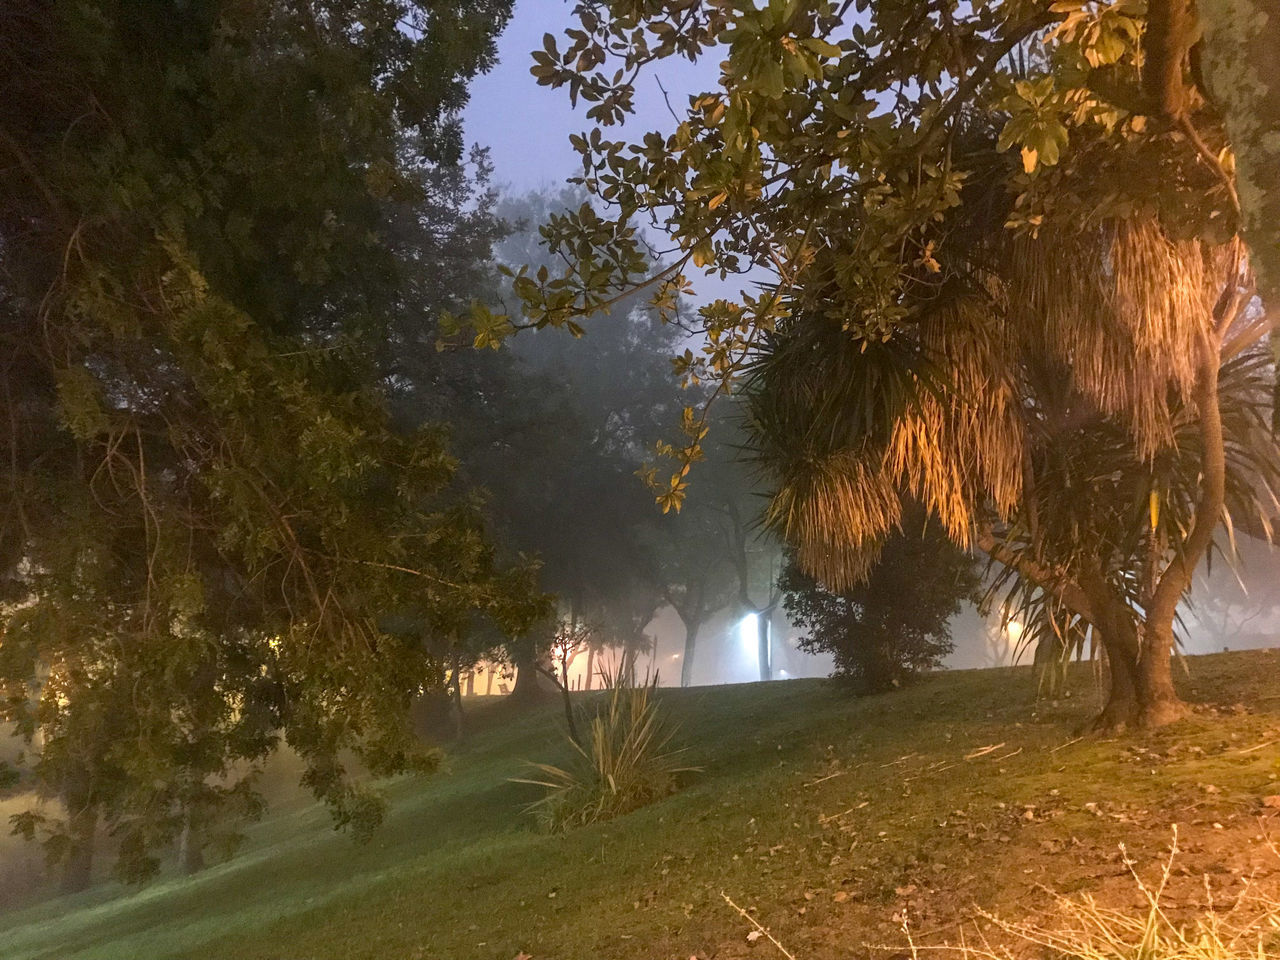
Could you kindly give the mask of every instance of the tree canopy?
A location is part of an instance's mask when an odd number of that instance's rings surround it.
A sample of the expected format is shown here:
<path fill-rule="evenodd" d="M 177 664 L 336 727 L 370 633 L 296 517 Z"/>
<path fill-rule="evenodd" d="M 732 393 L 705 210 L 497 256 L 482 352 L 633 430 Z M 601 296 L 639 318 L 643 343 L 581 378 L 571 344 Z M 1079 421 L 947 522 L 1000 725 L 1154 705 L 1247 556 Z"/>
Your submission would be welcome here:
<path fill-rule="evenodd" d="M 846 3 L 780 0 L 760 4 L 578 2 L 578 26 L 534 53 L 533 76 L 585 103 L 592 128 L 572 140 L 582 159 L 581 182 L 596 203 L 548 220 L 543 235 L 568 266 L 516 276 L 523 317 L 477 314 L 478 338 L 500 337 L 524 324 L 565 326 L 642 287 L 669 313 L 695 272 L 769 277 L 758 289 L 700 310 L 707 346 L 676 361 L 686 381 L 728 390 L 748 371 L 756 401 L 755 437 L 772 470 L 772 518 L 806 568 L 839 588 L 865 575 L 909 492 L 926 504 L 959 544 L 982 546 L 1029 588 L 1069 602 L 1112 642 L 1113 688 L 1108 723 L 1163 722 L 1180 714 L 1168 668 L 1175 612 L 1197 562 L 1211 550 L 1223 510 L 1265 523 L 1276 452 L 1262 418 L 1267 357 L 1256 348 L 1270 326 L 1250 299 L 1273 254 L 1257 215 L 1269 192 L 1257 187 L 1260 135 L 1273 115 L 1263 105 L 1245 127 L 1239 99 L 1219 105 L 1197 70 L 1207 51 L 1255 96 L 1267 71 L 1256 40 L 1269 30 L 1263 17 L 1237 25 L 1251 40 L 1234 53 L 1197 40 L 1199 25 L 1183 5 L 1020 0 Z M 691 95 L 669 130 L 616 138 L 640 76 L 666 57 L 722 57 L 718 88 Z M 683 503 L 701 453 L 707 419 L 690 408 L 672 472 L 651 478 L 665 510 Z M 658 270 L 648 268 L 646 228 L 678 249 Z M 1111 455 L 1080 474 L 1068 460 L 1076 444 Z M 1221 28 L 1222 9 L 1207 6 L 1205 34 Z M 1254 174 L 1235 176 L 1233 145 Z M 1067 537 L 1051 546 L 1045 534 L 1052 524 Z M 1115 474 L 1132 488 L 1106 489 Z"/>
<path fill-rule="evenodd" d="M 488 66 L 511 3 L 118 4 L 88 0 L 56 5 L 30 0 L 0 10 L 6 67 L 0 117 L 0 292 L 5 480 L 0 522 L 5 598 L 0 664 L 6 717 L 39 746 L 33 771 L 41 788 L 64 801 L 66 822 L 25 815 L 18 826 L 47 837 L 50 853 L 69 858 L 71 886 L 85 882 L 95 823 L 105 821 L 120 841 L 122 875 L 140 879 L 155 868 L 154 850 L 252 785 L 227 774 L 237 762 L 257 763 L 282 734 L 307 762 L 306 782 L 345 825 L 368 826 L 379 815 L 376 800 L 346 775 L 344 750 L 378 773 L 431 762 L 406 729 L 407 702 L 431 678 L 438 642 L 486 617 L 518 630 L 540 609 L 529 566 L 499 563 L 476 506 L 452 487 L 455 464 L 437 428 L 392 424 L 381 344 L 405 331 L 400 318 L 428 311 L 430 266 L 444 254 L 439 201 L 462 157 L 457 117 L 469 79 Z M 425 611 L 425 635 L 387 629 L 387 615 L 410 604 Z"/>

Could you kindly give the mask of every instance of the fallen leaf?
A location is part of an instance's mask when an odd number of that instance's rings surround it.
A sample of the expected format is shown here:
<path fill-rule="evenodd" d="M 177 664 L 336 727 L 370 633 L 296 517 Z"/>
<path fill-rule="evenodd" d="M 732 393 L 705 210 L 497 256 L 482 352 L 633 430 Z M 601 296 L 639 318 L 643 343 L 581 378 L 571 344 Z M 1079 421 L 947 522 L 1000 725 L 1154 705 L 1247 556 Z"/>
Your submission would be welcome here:
<path fill-rule="evenodd" d="M 833 901 L 839 903 L 844 902 L 848 899 L 849 895 L 847 891 L 837 891 L 833 896 Z"/>
<path fill-rule="evenodd" d="M 1274 809 L 1280 809 L 1280 794 L 1275 795 L 1271 795 L 1263 798 L 1263 806 Z"/>
<path fill-rule="evenodd" d="M 760 931 L 754 930 L 747 934 L 746 941 L 753 943 L 759 939 L 760 939 L 762 935 Z"/>

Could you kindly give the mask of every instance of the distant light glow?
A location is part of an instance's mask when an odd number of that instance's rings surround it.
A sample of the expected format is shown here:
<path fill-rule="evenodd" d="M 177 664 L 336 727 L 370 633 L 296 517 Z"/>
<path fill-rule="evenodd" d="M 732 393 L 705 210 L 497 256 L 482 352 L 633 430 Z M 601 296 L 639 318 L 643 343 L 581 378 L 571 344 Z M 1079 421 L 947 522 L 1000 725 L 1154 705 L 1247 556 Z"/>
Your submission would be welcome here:
<path fill-rule="evenodd" d="M 779 671 L 779 676 L 783 678 L 788 677 L 788 673 L 784 668 Z"/>
<path fill-rule="evenodd" d="M 677 659 L 681 658 L 679 653 L 675 653 L 671 655 L 671 659 Z"/>
<path fill-rule="evenodd" d="M 757 614 L 749 613 L 738 624 L 739 637 L 744 649 L 744 652 L 754 657 L 758 657 L 759 627 Z"/>
<path fill-rule="evenodd" d="M 1006 629 L 1007 633 L 1011 640 L 1016 642 L 1021 636 L 1024 630 L 1024 625 L 1020 622 L 1015 620 L 1007 622 Z"/>

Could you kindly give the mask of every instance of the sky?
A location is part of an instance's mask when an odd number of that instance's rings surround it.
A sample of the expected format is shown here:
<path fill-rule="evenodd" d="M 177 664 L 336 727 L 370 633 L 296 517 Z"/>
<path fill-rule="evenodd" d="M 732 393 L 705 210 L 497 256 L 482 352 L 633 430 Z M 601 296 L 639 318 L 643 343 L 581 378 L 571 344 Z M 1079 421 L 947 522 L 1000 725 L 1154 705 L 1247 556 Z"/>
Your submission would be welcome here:
<path fill-rule="evenodd" d="M 515 193 L 557 185 L 580 170 L 577 155 L 568 142 L 569 134 L 587 129 L 586 106 L 580 103 L 576 112 L 569 104 L 567 89 L 541 88 L 530 74 L 531 51 L 541 47 L 544 33 L 554 33 L 563 49 L 563 29 L 573 25 L 570 3 L 559 0 L 517 0 L 511 22 L 499 40 L 499 61 L 494 70 L 472 82 L 470 102 L 463 115 L 467 142 L 490 147 L 498 182 L 507 184 Z M 673 59 L 660 63 L 658 71 L 678 113 L 687 94 L 715 87 L 718 67 L 712 62 L 696 65 Z M 653 129 L 669 130 L 674 124 L 652 73 L 644 76 L 637 90 L 637 116 L 626 125 L 634 131 Z"/>
<path fill-rule="evenodd" d="M 504 193 L 517 194 L 538 190 L 558 191 L 568 177 L 581 173 L 580 158 L 568 141 L 570 133 L 582 133 L 592 126 L 585 116 L 587 104 L 570 107 L 567 89 L 539 86 L 530 73 L 532 51 L 542 47 L 544 34 L 552 32 L 563 50 L 563 29 L 575 25 L 570 0 L 516 0 L 512 20 L 498 42 L 498 62 L 494 69 L 472 81 L 468 106 L 463 113 L 466 144 L 488 147 L 495 168 L 494 181 Z M 677 113 L 686 106 L 690 95 L 717 88 L 719 58 L 714 57 L 694 65 L 674 57 L 649 68 L 637 83 L 635 115 L 621 128 L 612 128 L 610 136 L 637 140 L 647 130 L 671 131 L 675 125 L 658 84 L 659 79 Z M 714 276 L 691 276 L 695 292 L 685 301 L 694 307 L 718 298 L 737 299 L 743 286 L 754 277 L 722 280 Z"/>

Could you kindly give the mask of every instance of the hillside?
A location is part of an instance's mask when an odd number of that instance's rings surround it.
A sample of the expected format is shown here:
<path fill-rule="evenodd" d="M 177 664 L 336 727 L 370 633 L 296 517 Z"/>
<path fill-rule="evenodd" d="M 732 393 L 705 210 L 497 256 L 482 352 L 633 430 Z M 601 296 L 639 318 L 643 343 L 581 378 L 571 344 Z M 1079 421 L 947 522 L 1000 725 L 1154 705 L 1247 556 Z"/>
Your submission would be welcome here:
<path fill-rule="evenodd" d="M 1280 651 L 1217 655 L 1189 660 L 1184 693 L 1202 705 L 1192 718 L 1156 735 L 1120 740 L 1075 739 L 1074 731 L 1094 707 L 1093 680 L 1084 666 L 1072 674 L 1074 697 L 1058 705 L 1033 704 L 1027 669 L 937 674 L 897 694 L 854 700 L 829 681 L 799 681 L 663 692 L 702 771 L 672 799 L 616 821 L 560 837 L 537 833 L 520 811 L 530 789 L 508 782 L 526 759 L 557 760 L 564 752 L 553 707 L 516 724 L 502 722 L 502 704 L 483 707 L 478 731 L 434 778 L 391 783 L 392 815 L 372 843 L 359 848 L 329 829 L 325 812 L 311 806 L 277 812 L 255 827 L 242 855 L 193 879 L 165 879 L 133 893 L 111 885 L 0 917 L 0 959 L 134 958 L 511 960 L 523 951 L 538 960 L 781 957 L 767 941 L 748 942 L 750 924 L 723 901 L 723 893 L 748 910 L 798 958 L 867 957 L 867 944 L 903 945 L 899 922 L 905 910 L 921 939 L 952 937 L 977 906 L 1015 919 L 1055 910 L 1046 887 L 1068 894 L 1089 892 L 1118 907 L 1138 900 L 1118 846 L 1122 841 L 1144 875 L 1159 871 L 1177 824 L 1180 850 L 1167 902 L 1174 911 L 1204 902 L 1206 874 L 1216 897 L 1229 902 L 1246 876 L 1274 886 L 1280 878 L 1280 858 L 1268 844 L 1266 796 L 1280 791 Z"/>

